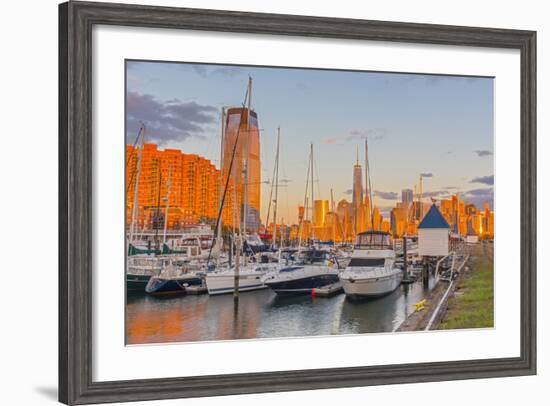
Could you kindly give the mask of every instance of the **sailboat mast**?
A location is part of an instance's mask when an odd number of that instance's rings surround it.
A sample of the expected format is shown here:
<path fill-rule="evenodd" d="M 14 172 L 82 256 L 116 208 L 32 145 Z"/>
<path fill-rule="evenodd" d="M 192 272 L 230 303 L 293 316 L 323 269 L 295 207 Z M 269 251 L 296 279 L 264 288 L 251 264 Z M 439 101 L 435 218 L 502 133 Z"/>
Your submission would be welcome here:
<path fill-rule="evenodd" d="M 219 200 L 219 213 L 222 213 L 224 203 L 222 197 L 224 190 L 223 174 L 224 166 L 224 156 L 225 134 L 225 122 L 226 112 L 225 107 L 221 107 L 221 130 L 220 153 L 220 177 Z M 218 227 L 217 239 L 218 249 L 220 253 L 222 248 L 223 242 L 222 238 L 223 218 L 224 217 L 220 216 Z"/>
<path fill-rule="evenodd" d="M 370 165 L 368 153 L 368 141 L 365 137 L 365 144 L 366 160 L 365 164 L 366 168 L 367 180 L 368 196 L 369 202 L 368 207 L 370 211 L 369 215 L 370 215 L 371 230 L 374 230 L 373 217 L 373 212 L 372 189 L 371 184 L 370 169 Z"/>
<path fill-rule="evenodd" d="M 311 168 L 311 208 L 311 239 L 312 245 L 315 237 L 314 232 L 314 177 L 314 164 L 313 147 L 313 143 L 311 143 L 310 146 Z"/>
<path fill-rule="evenodd" d="M 280 127 L 278 127 L 277 145 L 276 152 L 276 170 L 274 180 L 275 195 L 274 208 L 274 228 L 272 240 L 275 244 L 277 236 L 277 218 L 278 196 L 279 171 L 279 154 L 280 148 L 279 150 L 280 142 Z"/>
<path fill-rule="evenodd" d="M 419 183 L 419 203 L 420 217 L 419 221 L 422 221 L 423 217 L 423 201 L 422 203 L 423 187 L 422 182 L 423 182 L 422 178 L 423 178 L 421 173 Z"/>
<path fill-rule="evenodd" d="M 300 250 L 301 246 L 302 240 L 302 235 L 304 228 L 304 224 L 308 217 L 308 197 L 307 197 L 309 185 L 309 174 L 311 167 L 310 162 L 311 164 L 311 157 L 309 157 L 309 159 L 306 176 L 306 180 L 304 196 L 304 214 L 302 218 L 301 220 L 300 218 L 299 233 L 299 240 L 298 247 Z"/>
<path fill-rule="evenodd" d="M 244 195 L 243 212 L 242 227 L 241 234 L 246 234 L 248 211 L 248 199 L 249 165 L 249 151 L 250 129 L 250 118 L 251 116 L 250 111 L 251 107 L 252 85 L 252 79 L 249 75 L 248 88 L 247 120 L 246 138 L 245 145 L 245 159 L 244 182 Z M 246 257 L 245 260 L 246 263 Z"/>
<path fill-rule="evenodd" d="M 161 165 L 159 160 L 157 166 L 158 174 L 159 174 L 158 178 L 157 191 L 157 207 L 156 207 L 152 225 L 155 230 L 155 243 L 157 250 L 159 247 L 158 228 L 158 220 L 160 216 L 161 211 L 160 207 L 161 203 L 161 194 L 162 176 Z"/>
<path fill-rule="evenodd" d="M 166 202 L 164 220 L 163 241 L 163 247 L 166 243 L 167 229 L 168 221 L 169 203 L 170 205 L 169 197 L 170 199 L 171 179 L 172 167 L 172 163 L 170 163 L 169 168 L 169 170 L 167 182 L 167 188 L 166 199 L 165 197 Z"/>
<path fill-rule="evenodd" d="M 138 153 L 136 168 L 136 178 L 133 201 L 132 213 L 132 217 L 129 236 L 129 244 L 132 244 L 137 230 L 137 223 L 139 203 L 138 201 L 139 195 L 139 183 L 141 170 L 142 154 L 144 143 L 146 127 L 142 122 L 140 128 L 138 135 L 138 139 L 141 135 L 140 143 L 138 140 Z"/>
<path fill-rule="evenodd" d="M 368 166 L 367 162 L 368 158 L 368 148 L 367 139 L 365 136 L 365 193 L 366 207 L 367 213 L 365 215 L 370 216 L 369 210 L 372 205 L 372 202 L 370 198 L 369 189 L 369 184 L 368 186 L 369 179 Z M 371 223 L 371 229 L 373 226 L 371 221 Z M 366 229 L 368 229 L 368 223 L 367 225 Z"/>

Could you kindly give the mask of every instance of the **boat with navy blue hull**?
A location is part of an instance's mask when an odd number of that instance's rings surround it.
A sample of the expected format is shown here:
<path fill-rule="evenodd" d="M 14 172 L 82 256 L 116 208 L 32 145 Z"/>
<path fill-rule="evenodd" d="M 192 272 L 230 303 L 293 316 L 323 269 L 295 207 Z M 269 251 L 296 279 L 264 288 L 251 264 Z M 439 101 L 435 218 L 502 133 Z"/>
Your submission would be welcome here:
<path fill-rule="evenodd" d="M 145 288 L 145 292 L 149 294 L 186 294 L 186 288 L 192 286 L 199 286 L 203 285 L 204 279 L 204 273 L 192 271 L 188 272 L 182 270 L 178 270 L 174 265 L 170 264 L 164 268 L 159 275 L 152 276 L 149 280 Z"/>
<path fill-rule="evenodd" d="M 339 279 L 338 275 L 339 271 L 337 262 L 331 256 L 328 251 L 311 249 L 299 252 L 295 263 L 286 267 L 282 267 L 278 270 L 267 274 L 263 281 L 266 286 L 279 295 L 290 295 L 311 294 L 314 289 L 324 287 L 336 283 Z"/>

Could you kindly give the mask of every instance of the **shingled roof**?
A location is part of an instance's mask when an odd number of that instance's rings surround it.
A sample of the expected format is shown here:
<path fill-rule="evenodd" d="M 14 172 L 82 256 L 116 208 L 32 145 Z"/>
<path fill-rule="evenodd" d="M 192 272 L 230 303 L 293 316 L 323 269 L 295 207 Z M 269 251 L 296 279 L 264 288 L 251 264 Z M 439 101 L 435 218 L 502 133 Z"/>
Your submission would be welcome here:
<path fill-rule="evenodd" d="M 418 227 L 420 229 L 425 229 L 429 228 L 436 229 L 449 229 L 450 227 L 447 221 L 440 212 L 434 203 L 430 209 L 421 222 Z"/>

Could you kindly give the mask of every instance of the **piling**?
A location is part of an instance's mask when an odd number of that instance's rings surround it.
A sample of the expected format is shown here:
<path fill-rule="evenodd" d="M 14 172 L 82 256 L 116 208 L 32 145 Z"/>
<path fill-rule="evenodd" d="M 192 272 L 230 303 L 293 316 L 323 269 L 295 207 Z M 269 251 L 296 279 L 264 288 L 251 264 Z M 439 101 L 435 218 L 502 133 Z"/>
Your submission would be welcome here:
<path fill-rule="evenodd" d="M 409 279 L 408 274 L 408 265 L 407 246 L 407 240 L 406 236 L 403 236 L 403 281 L 407 281 Z"/>
<path fill-rule="evenodd" d="M 428 258 L 424 256 L 423 259 L 423 264 L 422 273 L 423 283 L 426 288 L 429 284 L 429 272 L 428 265 L 429 267 Z"/>
<path fill-rule="evenodd" d="M 239 296 L 239 275 L 241 247 L 242 241 L 240 235 L 236 240 L 236 254 L 235 263 L 234 284 L 234 292 L 233 299 L 234 297 L 234 302 L 238 302 Z"/>

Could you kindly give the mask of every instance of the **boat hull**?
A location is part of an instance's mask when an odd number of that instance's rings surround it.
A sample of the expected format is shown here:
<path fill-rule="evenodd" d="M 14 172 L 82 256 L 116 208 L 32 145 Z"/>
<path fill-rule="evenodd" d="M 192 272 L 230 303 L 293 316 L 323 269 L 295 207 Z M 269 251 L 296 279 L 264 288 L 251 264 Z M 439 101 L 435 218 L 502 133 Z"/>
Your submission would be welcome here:
<path fill-rule="evenodd" d="M 138 275 L 126 274 L 126 288 L 128 292 L 139 292 L 144 293 L 147 285 L 152 275 Z"/>
<path fill-rule="evenodd" d="M 186 293 L 186 288 L 189 286 L 200 286 L 202 283 L 202 278 L 194 276 L 190 277 L 189 276 L 178 278 L 164 278 L 155 276 L 151 277 L 145 289 L 146 293 L 153 294 L 175 294 L 179 293 L 182 294 Z"/>
<path fill-rule="evenodd" d="M 341 277 L 340 280 L 346 296 L 352 299 L 365 299 L 381 297 L 391 293 L 400 286 L 402 279 L 402 275 L 399 271 L 395 273 L 387 276 L 374 278 L 370 277 Z"/>
<path fill-rule="evenodd" d="M 277 281 L 266 281 L 265 284 L 272 290 L 279 295 L 290 295 L 311 294 L 313 289 L 322 287 L 338 282 L 338 275 L 334 273 L 335 274 L 321 274 L 304 277 L 291 280 Z"/>
<path fill-rule="evenodd" d="M 209 295 L 216 295 L 232 293 L 234 292 L 234 274 L 229 274 L 225 275 L 206 275 L 206 283 Z M 262 275 L 239 275 L 239 287 L 238 291 L 242 292 L 263 289 L 267 287 L 262 281 Z"/>

